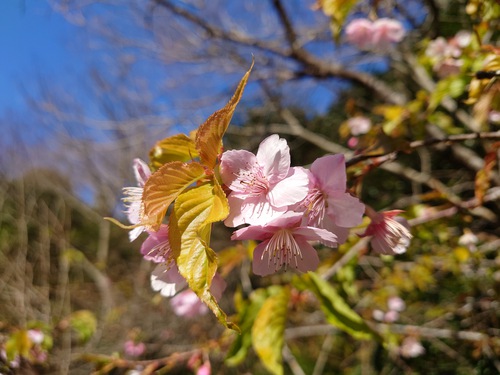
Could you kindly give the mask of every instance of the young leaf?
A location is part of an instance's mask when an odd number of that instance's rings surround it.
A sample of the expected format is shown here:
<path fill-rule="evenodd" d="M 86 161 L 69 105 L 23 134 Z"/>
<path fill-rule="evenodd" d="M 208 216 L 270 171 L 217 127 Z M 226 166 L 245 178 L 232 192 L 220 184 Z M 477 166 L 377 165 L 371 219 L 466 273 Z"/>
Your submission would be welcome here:
<path fill-rule="evenodd" d="M 287 308 L 290 292 L 288 287 L 273 286 L 269 288 L 271 296 L 265 301 L 257 315 L 252 330 L 252 336 L 253 346 L 256 352 L 263 363 L 270 372 L 277 375 L 283 374 L 282 355 L 282 350 L 284 343 L 284 333 L 287 314 Z"/>
<path fill-rule="evenodd" d="M 220 212 L 213 213 L 221 209 L 220 198 L 218 190 L 222 190 L 215 182 L 215 180 L 211 180 L 183 192 L 177 198 L 170 216 L 170 224 L 169 237 L 172 250 L 177 260 L 177 265 L 181 274 L 186 280 L 189 286 L 207 306 L 211 309 L 222 324 L 229 328 L 239 330 L 235 325 L 227 321 L 227 316 L 221 309 L 210 291 L 211 283 L 217 269 L 217 258 L 215 253 L 209 246 L 211 223 L 222 217 Z"/>
<path fill-rule="evenodd" d="M 372 339 L 379 338 L 378 334 L 371 329 L 364 321 L 346 302 L 327 281 L 323 280 L 320 276 L 313 272 L 309 272 L 302 276 L 296 286 L 302 289 L 307 289 L 311 291 L 316 295 L 328 322 L 332 325 L 348 333 L 357 339 Z"/>
<path fill-rule="evenodd" d="M 144 187 L 142 199 L 144 206 L 143 218 L 141 220 L 141 224 L 151 226 L 153 229 L 158 230 L 168 208 L 175 198 L 187 188 L 194 183 L 205 177 L 205 169 L 201 164 L 194 162 L 189 164 L 177 161 L 168 163 L 164 165 L 153 174 L 147 181 Z"/>
<path fill-rule="evenodd" d="M 222 138 L 229 125 L 235 109 L 242 95 L 253 66 L 253 61 L 250 68 L 246 73 L 241 80 L 233 96 L 227 104 L 221 109 L 213 113 L 198 129 L 196 136 L 196 147 L 199 152 L 201 161 L 204 165 L 211 169 L 215 167 L 219 155 L 222 151 Z"/>
<path fill-rule="evenodd" d="M 152 169 L 156 170 L 166 163 L 174 161 L 179 161 L 186 162 L 194 159 L 199 156 L 195 146 L 195 143 L 193 139 L 183 134 L 177 134 L 157 142 L 153 148 L 150 151 L 149 155 Z"/>

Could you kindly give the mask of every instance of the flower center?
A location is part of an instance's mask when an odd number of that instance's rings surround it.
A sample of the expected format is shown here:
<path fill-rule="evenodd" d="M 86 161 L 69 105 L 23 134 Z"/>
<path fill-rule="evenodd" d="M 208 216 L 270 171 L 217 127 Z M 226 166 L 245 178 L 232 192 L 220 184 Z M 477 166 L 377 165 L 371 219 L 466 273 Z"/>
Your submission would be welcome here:
<path fill-rule="evenodd" d="M 242 171 L 238 176 L 239 182 L 244 193 L 248 194 L 250 196 L 254 197 L 267 194 L 269 190 L 269 183 L 267 179 L 264 175 L 262 169 L 259 165 L 255 164 L 251 169 Z"/>
<path fill-rule="evenodd" d="M 298 257 L 302 258 L 302 253 L 290 230 L 286 229 L 280 229 L 270 239 L 262 255 L 261 260 L 263 260 L 266 253 L 268 257 L 268 268 L 272 263 L 274 266 L 274 272 L 278 271 L 284 263 L 286 271 L 289 264 L 294 263 L 295 268 L 298 268 Z"/>
<path fill-rule="evenodd" d="M 322 191 L 317 188 L 313 188 L 308 194 L 304 200 L 302 204 L 306 211 L 305 211 L 309 218 L 308 224 L 317 227 L 322 227 L 323 220 L 326 214 L 327 206 L 327 202 L 324 195 Z"/>

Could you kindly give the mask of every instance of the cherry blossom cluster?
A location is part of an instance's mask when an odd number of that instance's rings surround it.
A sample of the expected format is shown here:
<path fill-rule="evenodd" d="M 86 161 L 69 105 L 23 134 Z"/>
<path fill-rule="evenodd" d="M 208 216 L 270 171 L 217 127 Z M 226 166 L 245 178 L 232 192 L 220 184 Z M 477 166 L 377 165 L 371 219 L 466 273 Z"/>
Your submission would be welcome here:
<path fill-rule="evenodd" d="M 223 153 L 220 159 L 220 176 L 226 192 L 230 212 L 224 222 L 226 226 L 236 228 L 231 237 L 232 240 L 260 240 L 253 253 L 253 273 L 263 276 L 272 274 L 281 269 L 294 269 L 300 272 L 315 271 L 319 264 L 319 257 L 313 245 L 319 243 L 328 247 L 336 247 L 346 241 L 351 229 L 361 224 L 365 212 L 372 221 L 362 236 L 371 236 L 372 250 L 384 254 L 400 254 L 405 252 L 411 237 L 407 222 L 397 215 L 402 211 L 390 211 L 378 213 L 347 192 L 347 180 L 345 158 L 343 154 L 327 155 L 316 159 L 309 168 L 291 166 L 290 150 L 286 140 L 273 134 L 262 141 L 256 154 L 243 150 L 230 150 Z M 209 310 L 187 286 L 187 282 L 180 274 L 172 254 L 169 241 L 169 226 L 163 223 L 157 232 L 147 230 L 148 236 L 141 246 L 141 253 L 144 259 L 157 264 L 151 276 L 151 287 L 165 297 L 172 297 L 170 302 L 175 314 L 190 317 L 205 313 Z M 138 186 L 124 188 L 128 219 L 133 224 L 139 224 L 143 205 L 142 198 L 143 188 L 151 174 L 149 167 L 141 159 L 134 159 L 134 171 Z M 211 292 L 217 300 L 221 297 L 227 283 L 217 273 L 212 281 Z M 141 225 L 129 232 L 130 241 L 134 240 L 146 229 Z"/>
<path fill-rule="evenodd" d="M 425 52 L 426 56 L 433 62 L 433 69 L 440 78 L 444 78 L 456 74 L 460 73 L 463 63 L 463 62 L 460 58 L 462 55 L 465 48 L 469 46 L 472 40 L 472 34 L 468 31 L 463 30 L 458 32 L 455 36 L 447 40 L 443 37 L 439 37 L 429 42 Z"/>
<path fill-rule="evenodd" d="M 383 53 L 388 51 L 392 48 L 393 44 L 401 42 L 406 34 L 404 27 L 401 22 L 395 19 L 385 18 L 380 18 L 374 21 L 364 18 L 352 19 L 346 26 L 345 31 L 346 40 L 361 50 L 366 50 L 374 52 L 379 52 Z"/>

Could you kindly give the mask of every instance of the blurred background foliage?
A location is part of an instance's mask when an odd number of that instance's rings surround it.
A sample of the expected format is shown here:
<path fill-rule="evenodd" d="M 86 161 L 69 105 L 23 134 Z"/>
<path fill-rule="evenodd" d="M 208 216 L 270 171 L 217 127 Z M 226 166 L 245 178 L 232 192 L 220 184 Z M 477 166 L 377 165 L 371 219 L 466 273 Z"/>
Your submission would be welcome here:
<path fill-rule="evenodd" d="M 131 162 L 134 157 L 145 158 L 156 141 L 169 135 L 192 130 L 225 101 L 254 55 L 256 68 L 224 142 L 226 149 L 243 148 L 254 152 L 264 137 L 275 132 L 288 139 L 294 165 L 307 165 L 326 153 L 347 153 L 349 163 L 349 188 L 376 210 L 403 209 L 412 227 L 413 240 L 406 254 L 395 256 L 376 255 L 355 233 L 338 250 L 318 249 L 323 262 L 319 272 L 330 272 L 329 279 L 334 289 L 384 340 L 359 340 L 328 323 L 328 311 L 315 294 L 303 289 L 290 272 L 260 279 L 250 273 L 249 245 L 229 242 L 230 229 L 216 224 L 211 247 L 220 253 L 221 269 L 229 285 L 220 303 L 244 329 L 250 330 L 265 303 L 270 314 L 285 304 L 283 356 L 285 374 L 403 374 L 495 374 L 500 372 L 499 237 L 499 198 L 498 138 L 469 137 L 458 141 L 430 142 L 450 136 L 498 132 L 499 120 L 488 117 L 489 112 L 499 111 L 499 78 L 477 79 L 477 71 L 497 71 L 500 6 L 497 1 L 349 1 L 351 13 L 331 15 L 325 8 L 336 1 L 168 1 L 51 1 L 47 3 L 71 22 L 79 21 L 104 57 L 88 67 L 88 73 L 78 79 L 82 87 L 74 90 L 63 81 L 46 83 L 42 72 L 25 99 L 30 111 L 21 117 L 3 113 L 1 120 L 4 133 L 0 173 L 0 372 L 5 374 L 54 373 L 154 373 L 195 373 L 202 360 L 210 358 L 213 373 L 263 374 L 270 370 L 259 361 L 248 332 L 240 336 L 225 331 L 211 314 L 191 319 L 175 316 L 168 301 L 149 289 L 150 264 L 141 259 L 138 242 L 129 243 L 126 233 L 101 218 L 105 216 L 123 216 L 119 189 L 133 185 Z M 385 54 L 360 51 L 344 41 L 342 32 L 334 41 L 335 25 L 365 14 L 398 18 L 407 30 L 406 40 Z M 469 30 L 479 36 L 462 52 L 460 70 L 449 76 L 439 76 L 432 57 L 425 53 L 431 40 L 441 36 L 448 40 L 461 30 Z M 350 148 L 346 121 L 355 116 L 366 116 L 375 126 L 359 138 L 356 149 Z M 123 349 L 125 342 L 145 343 L 145 351 L 134 357 Z M 399 311 L 388 308 L 390 297 L 400 297 L 406 306 Z M 44 341 L 38 342 L 32 332 L 43 332 Z M 31 139 L 30 128 L 41 134 Z"/>

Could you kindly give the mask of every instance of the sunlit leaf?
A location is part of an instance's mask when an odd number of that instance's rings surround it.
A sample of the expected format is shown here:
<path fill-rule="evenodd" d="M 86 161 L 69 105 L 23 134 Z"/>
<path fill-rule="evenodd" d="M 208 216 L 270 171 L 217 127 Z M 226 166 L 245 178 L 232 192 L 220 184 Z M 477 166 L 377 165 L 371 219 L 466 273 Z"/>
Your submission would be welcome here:
<path fill-rule="evenodd" d="M 252 338 L 253 346 L 257 354 L 267 369 L 272 373 L 278 375 L 283 374 L 282 354 L 282 350 L 284 343 L 284 333 L 287 314 L 290 292 L 288 287 L 273 286 L 269 288 L 271 296 L 265 301 L 257 315 L 252 330 Z"/>
<path fill-rule="evenodd" d="M 175 198 L 187 188 L 194 183 L 205 177 L 205 168 L 198 163 L 169 162 L 152 174 L 145 184 L 142 198 L 144 206 L 144 212 L 141 224 L 151 226 L 153 229 L 158 230 L 168 208 Z"/>
<path fill-rule="evenodd" d="M 20 330 L 15 332 L 10 336 L 5 344 L 5 352 L 6 356 L 9 361 L 13 361 L 17 355 L 27 358 L 30 350 L 33 345 L 29 338 L 27 330 Z"/>
<path fill-rule="evenodd" d="M 331 18 L 331 25 L 332 32 L 336 40 L 339 36 L 345 21 L 348 15 L 351 10 L 356 4 L 359 0 L 317 0 L 317 8 L 321 9 L 323 13 Z"/>
<path fill-rule="evenodd" d="M 234 324 L 227 321 L 227 317 L 220 307 L 210 291 L 210 287 L 217 268 L 217 257 L 215 253 L 209 246 L 211 224 L 214 220 L 223 217 L 220 212 L 222 205 L 220 201 L 220 187 L 215 181 L 211 180 L 200 185 L 186 190 L 177 197 L 170 218 L 170 227 L 169 234 L 171 247 L 177 260 L 179 271 L 187 281 L 189 286 L 198 296 L 214 313 L 221 323 L 232 329 L 238 329 Z"/>
<path fill-rule="evenodd" d="M 328 282 L 324 280 L 314 272 L 309 272 L 302 276 L 296 285 L 302 289 L 306 288 L 315 294 L 325 315 L 328 322 L 332 325 L 348 333 L 357 339 L 374 339 L 379 338 L 378 334 L 371 329 L 364 321 L 348 304 L 341 295 L 339 295 L 333 286 Z"/>
<path fill-rule="evenodd" d="M 155 170 L 159 169 L 164 164 L 174 161 L 181 161 L 186 162 L 194 159 L 199 156 L 193 139 L 183 134 L 177 134 L 157 142 L 150 151 L 149 156 L 152 169 Z"/>
<path fill-rule="evenodd" d="M 252 69 L 253 63 L 241 80 L 233 96 L 227 104 L 221 109 L 213 113 L 198 129 L 196 136 L 196 147 L 199 152 L 201 161 L 204 165 L 212 169 L 215 167 L 218 157 L 222 151 L 222 138 L 229 125 L 235 109 L 240 100 Z"/>

